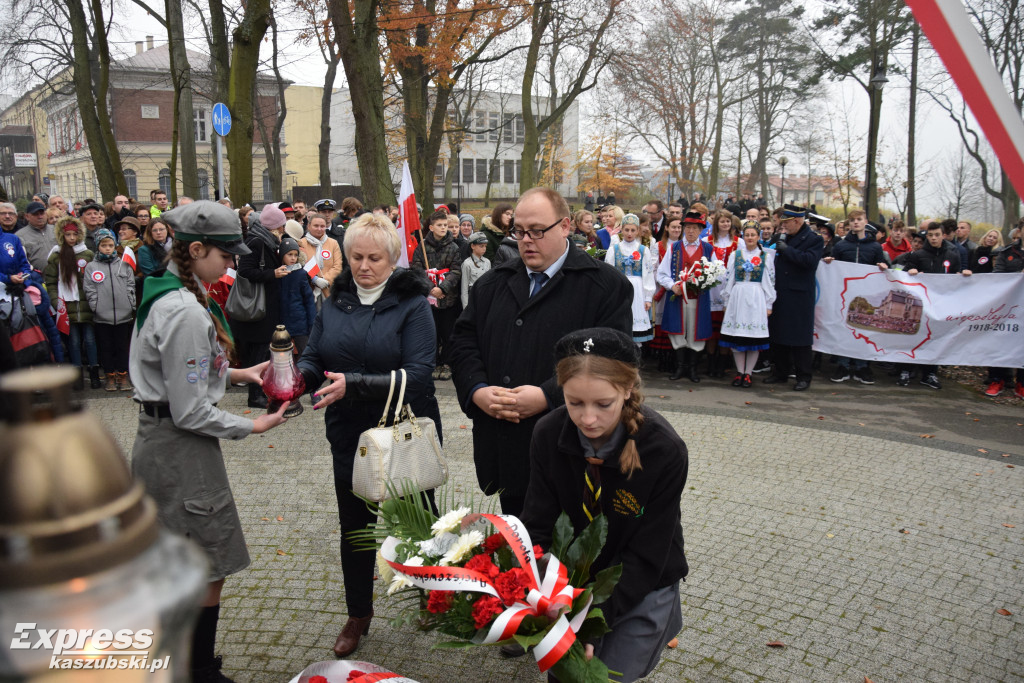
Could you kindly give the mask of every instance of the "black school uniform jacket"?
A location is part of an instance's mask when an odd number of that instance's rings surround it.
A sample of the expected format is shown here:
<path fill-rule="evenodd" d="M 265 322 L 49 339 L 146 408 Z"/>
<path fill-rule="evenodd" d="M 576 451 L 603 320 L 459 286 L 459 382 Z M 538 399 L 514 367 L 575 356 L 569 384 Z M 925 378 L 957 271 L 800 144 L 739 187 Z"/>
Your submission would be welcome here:
<path fill-rule="evenodd" d="M 622 575 L 611 597 L 602 607 L 609 624 L 636 605 L 651 591 L 674 584 L 688 574 L 681 523 L 680 502 L 688 471 L 688 457 L 685 443 L 661 415 L 645 406 L 643 413 L 645 420 L 638 433 L 636 441 L 643 469 L 635 471 L 630 479 L 620 472 L 617 454 L 609 458 L 601 468 L 601 507 L 608 520 L 608 535 L 603 551 L 592 566 L 592 575 L 611 565 L 622 564 Z M 555 521 L 563 510 L 568 514 L 577 535 L 590 523 L 583 509 L 584 475 L 586 464 L 578 430 L 569 417 L 566 407 L 562 406 L 541 419 L 534 431 L 530 454 L 532 471 L 522 518 L 534 543 L 549 550 Z"/>

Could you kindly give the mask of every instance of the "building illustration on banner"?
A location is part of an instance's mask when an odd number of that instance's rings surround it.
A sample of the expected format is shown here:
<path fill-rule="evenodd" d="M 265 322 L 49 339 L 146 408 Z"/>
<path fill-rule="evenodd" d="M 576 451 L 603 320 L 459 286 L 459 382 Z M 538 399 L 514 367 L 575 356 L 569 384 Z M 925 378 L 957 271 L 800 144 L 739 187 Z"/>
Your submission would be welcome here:
<path fill-rule="evenodd" d="M 903 290 L 889 289 L 879 303 L 873 304 L 863 296 L 857 296 L 849 303 L 846 319 L 848 324 L 854 327 L 891 333 L 914 335 L 918 333 L 923 311 L 923 302 L 916 295 Z"/>

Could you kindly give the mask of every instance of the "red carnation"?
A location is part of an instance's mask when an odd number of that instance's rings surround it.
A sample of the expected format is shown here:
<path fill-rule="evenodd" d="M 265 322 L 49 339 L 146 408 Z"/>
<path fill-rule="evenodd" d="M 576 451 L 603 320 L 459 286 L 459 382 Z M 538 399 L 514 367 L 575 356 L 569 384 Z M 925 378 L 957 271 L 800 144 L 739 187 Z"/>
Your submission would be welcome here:
<path fill-rule="evenodd" d="M 506 540 L 500 533 L 495 533 L 485 539 L 483 546 L 485 551 L 489 554 L 508 544 Z"/>
<path fill-rule="evenodd" d="M 492 621 L 495 617 L 503 612 L 504 608 L 499 600 L 491 596 L 484 596 L 475 603 L 472 611 L 475 627 L 479 629 L 484 627 Z"/>
<path fill-rule="evenodd" d="M 632 254 L 632 260 L 637 261 L 641 260 L 641 253 L 638 251 L 634 251 Z"/>
<path fill-rule="evenodd" d="M 430 591 L 427 606 L 427 610 L 431 613 L 438 614 L 442 614 L 448 611 L 452 606 L 454 595 L 454 591 L 446 591 L 437 590 Z"/>
<path fill-rule="evenodd" d="M 320 675 L 316 675 L 309 678 L 309 683 L 329 683 L 326 677 Z"/>
<path fill-rule="evenodd" d="M 545 553 L 542 547 L 538 545 L 533 545 L 533 553 L 535 558 L 540 558 Z"/>
<path fill-rule="evenodd" d="M 489 555 L 479 554 L 469 560 L 464 566 L 466 569 L 480 572 L 492 580 L 499 575 L 500 570 L 493 562 Z"/>
<path fill-rule="evenodd" d="M 346 680 L 349 681 L 353 681 L 366 675 L 366 673 L 358 670 L 351 670 Z M 324 683 L 328 683 L 326 679 L 324 679 Z M 312 678 L 310 683 L 313 683 Z"/>
<path fill-rule="evenodd" d="M 520 568 L 515 568 L 499 575 L 495 581 L 495 586 L 503 602 L 507 605 L 511 605 L 518 601 L 522 601 L 525 597 L 526 591 L 528 584 L 526 572 Z"/>
<path fill-rule="evenodd" d="M 751 264 L 756 267 L 756 266 L 760 265 L 761 261 L 760 257 L 754 256 L 750 261 Z"/>

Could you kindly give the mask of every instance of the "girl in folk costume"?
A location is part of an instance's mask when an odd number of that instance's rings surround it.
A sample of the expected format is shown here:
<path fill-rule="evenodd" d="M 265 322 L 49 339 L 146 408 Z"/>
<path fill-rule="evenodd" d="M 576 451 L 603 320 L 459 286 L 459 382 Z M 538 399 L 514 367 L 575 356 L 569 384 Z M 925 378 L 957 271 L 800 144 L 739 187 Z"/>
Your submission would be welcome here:
<path fill-rule="evenodd" d="M 673 245 L 658 268 L 656 279 L 660 285 L 671 292 L 666 303 L 662 319 L 662 326 L 676 352 L 677 366 L 674 373 L 669 379 L 678 380 L 685 376 L 695 383 L 700 381 L 697 365 L 699 353 L 704 350 L 705 342 L 712 334 L 709 291 L 699 293 L 680 284 L 680 278 L 686 275 L 703 257 L 711 262 L 714 258 L 714 250 L 709 243 L 700 241 L 700 232 L 705 226 L 705 218 L 703 214 L 691 210 L 683 218 L 683 239 Z"/>
<path fill-rule="evenodd" d="M 775 276 L 774 263 L 775 251 L 759 246 L 759 225 L 753 221 L 745 221 L 743 225 L 743 245 L 729 257 L 722 294 L 726 307 L 721 330 L 721 346 L 732 350 L 737 370 L 733 386 L 751 387 L 751 374 L 760 352 L 769 348 L 768 318 L 776 297 L 774 282 Z"/>
<path fill-rule="evenodd" d="M 662 319 L 665 306 L 668 299 L 668 291 L 658 284 L 654 297 L 654 337 L 649 346 L 658 358 L 658 371 L 669 371 L 673 369 L 672 356 L 672 346 L 668 336 L 662 327 Z M 658 265 L 662 262 L 673 245 L 682 238 L 682 218 L 674 218 L 667 221 L 661 237 L 657 244 Z"/>
<path fill-rule="evenodd" d="M 727 263 L 730 256 L 736 249 L 739 243 L 739 234 L 740 223 L 737 217 L 727 210 L 721 209 L 716 213 L 712 222 L 713 232 L 703 239 L 713 247 L 716 259 L 723 263 Z M 711 306 L 712 336 L 707 340 L 708 363 L 708 374 L 713 377 L 721 377 L 725 376 L 727 349 L 719 349 L 719 341 L 724 313 L 724 304 L 719 286 L 711 290 L 710 298 Z"/>
<path fill-rule="evenodd" d="M 656 267 L 655 258 L 651 250 L 639 241 L 639 218 L 633 214 L 626 214 L 623 219 L 619 240 L 613 242 L 605 257 L 605 261 L 624 274 L 633 286 L 634 294 L 632 306 L 633 326 L 633 340 L 638 346 L 643 342 L 653 339 L 653 331 L 650 311 L 656 286 L 654 273 Z"/>

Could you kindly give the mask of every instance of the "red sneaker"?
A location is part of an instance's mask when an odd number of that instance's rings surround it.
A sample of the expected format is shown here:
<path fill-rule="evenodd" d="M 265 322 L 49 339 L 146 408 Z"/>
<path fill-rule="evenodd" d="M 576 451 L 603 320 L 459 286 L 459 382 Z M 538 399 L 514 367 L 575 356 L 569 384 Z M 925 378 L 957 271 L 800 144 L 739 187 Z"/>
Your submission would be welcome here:
<path fill-rule="evenodd" d="M 990 382 L 984 393 L 987 397 L 997 397 L 1003 392 L 1005 385 L 1005 381 L 1000 379 Z"/>
<path fill-rule="evenodd" d="M 1014 391 L 1014 395 L 1018 398 L 1024 400 L 1024 383 L 1018 381 Z"/>

